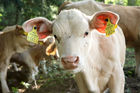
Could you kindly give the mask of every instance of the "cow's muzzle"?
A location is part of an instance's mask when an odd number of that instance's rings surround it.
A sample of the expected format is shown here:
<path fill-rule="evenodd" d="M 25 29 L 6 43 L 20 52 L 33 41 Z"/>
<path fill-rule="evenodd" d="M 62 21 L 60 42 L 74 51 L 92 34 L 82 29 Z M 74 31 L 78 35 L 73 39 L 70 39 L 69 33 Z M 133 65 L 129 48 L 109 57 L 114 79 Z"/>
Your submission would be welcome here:
<path fill-rule="evenodd" d="M 65 57 L 62 57 L 61 60 L 62 64 L 64 68 L 65 69 L 70 70 L 74 69 L 78 67 L 79 59 L 79 57 L 77 56 L 69 56 Z"/>

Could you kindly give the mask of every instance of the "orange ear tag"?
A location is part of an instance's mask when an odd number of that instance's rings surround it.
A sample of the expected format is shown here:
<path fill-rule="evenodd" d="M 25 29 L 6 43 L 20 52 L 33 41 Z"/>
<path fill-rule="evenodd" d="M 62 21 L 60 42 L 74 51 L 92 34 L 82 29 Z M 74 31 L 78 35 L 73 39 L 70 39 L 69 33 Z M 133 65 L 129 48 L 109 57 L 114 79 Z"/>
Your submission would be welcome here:
<path fill-rule="evenodd" d="M 108 37 L 114 33 L 115 33 L 115 29 L 117 28 L 117 24 L 113 24 L 111 23 L 109 17 L 107 23 L 105 30 L 106 36 Z"/>

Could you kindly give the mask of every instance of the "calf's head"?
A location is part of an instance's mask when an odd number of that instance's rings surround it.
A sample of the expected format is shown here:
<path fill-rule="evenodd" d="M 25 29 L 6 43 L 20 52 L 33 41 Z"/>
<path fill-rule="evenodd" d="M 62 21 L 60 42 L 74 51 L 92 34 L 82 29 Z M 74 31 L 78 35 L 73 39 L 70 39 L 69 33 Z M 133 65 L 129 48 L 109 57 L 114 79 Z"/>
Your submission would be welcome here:
<path fill-rule="evenodd" d="M 82 71 L 83 67 L 87 62 L 89 58 L 91 49 L 95 49 L 94 50 L 96 56 L 96 52 L 98 44 L 98 36 L 102 34 L 102 36 L 104 36 L 105 30 L 105 28 L 107 24 L 108 19 L 110 20 L 112 24 L 116 24 L 118 21 L 118 15 L 114 13 L 108 11 L 106 12 L 98 12 L 96 13 L 92 16 L 88 16 L 84 14 L 78 10 L 74 9 L 70 9 L 72 10 L 67 10 L 61 11 L 56 20 L 54 21 L 53 26 L 53 34 L 56 39 L 57 43 L 58 50 L 60 55 L 61 63 L 64 69 L 76 72 Z"/>
<path fill-rule="evenodd" d="M 16 26 L 16 31 L 15 29 L 16 36 L 15 34 L 16 42 L 15 40 L 16 45 L 17 49 L 16 47 L 17 52 L 22 52 L 29 48 L 30 47 L 34 46 L 35 45 L 26 40 L 27 37 L 25 33 L 24 32 L 23 28 L 20 26 Z"/>
<path fill-rule="evenodd" d="M 10 48 L 15 50 L 14 51 L 18 52 L 22 52 L 29 48 L 30 47 L 34 45 L 26 40 L 28 39 L 26 39 L 27 37 L 24 32 L 23 28 L 21 26 L 17 25 L 14 26 L 9 26 L 4 29 L 3 28 L 3 33 L 1 35 L 1 39 L 4 40 L 2 41 L 7 40 L 6 43 L 7 41 L 6 45 L 7 43 L 6 47 L 12 47 Z"/>

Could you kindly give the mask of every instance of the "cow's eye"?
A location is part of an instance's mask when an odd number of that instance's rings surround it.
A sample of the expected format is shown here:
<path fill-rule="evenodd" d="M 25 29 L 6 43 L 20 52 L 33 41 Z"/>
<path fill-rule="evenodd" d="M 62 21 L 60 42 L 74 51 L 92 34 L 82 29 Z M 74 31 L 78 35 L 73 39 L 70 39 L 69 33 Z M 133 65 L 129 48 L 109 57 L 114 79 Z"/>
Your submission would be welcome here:
<path fill-rule="evenodd" d="M 59 42 L 58 43 L 60 42 L 56 35 L 54 35 L 55 39 Z"/>
<path fill-rule="evenodd" d="M 57 39 L 57 37 L 58 36 L 54 35 L 55 39 Z"/>
<path fill-rule="evenodd" d="M 108 22 L 108 19 L 105 19 L 106 22 Z"/>
<path fill-rule="evenodd" d="M 88 35 L 88 32 L 85 32 L 84 35 L 84 37 Z"/>

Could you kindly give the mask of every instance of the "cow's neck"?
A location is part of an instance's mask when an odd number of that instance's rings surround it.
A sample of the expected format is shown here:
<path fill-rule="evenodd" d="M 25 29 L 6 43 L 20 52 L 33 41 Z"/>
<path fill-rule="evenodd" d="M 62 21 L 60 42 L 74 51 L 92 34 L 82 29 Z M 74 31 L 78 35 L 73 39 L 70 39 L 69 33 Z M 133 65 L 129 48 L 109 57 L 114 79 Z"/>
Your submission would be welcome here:
<path fill-rule="evenodd" d="M 92 79 L 94 78 L 90 75 L 93 74 L 88 72 L 84 71 L 86 72 L 80 72 L 75 75 L 75 80 L 80 90 L 80 93 L 92 93 L 94 91 L 96 93 L 101 93 L 98 91 L 100 91 L 98 87 L 95 86 L 98 86 L 98 81 L 97 80 L 99 79 Z"/>
<path fill-rule="evenodd" d="M 100 52 L 102 52 L 98 49 L 100 49 L 99 46 L 100 48 L 100 43 L 98 43 L 99 41 L 100 36 L 97 32 L 93 32 L 92 35 L 92 41 L 89 43 L 93 44 L 89 47 L 89 52 L 87 52 L 86 57 L 84 61 L 84 66 L 83 64 L 84 68 L 83 66 L 84 69 L 81 72 L 77 73 L 75 79 L 77 83 L 79 88 L 81 89 L 80 92 L 81 93 L 89 93 L 93 91 L 95 91 L 95 93 L 100 93 L 98 87 L 95 86 L 98 86 L 98 80 L 99 80 L 98 76 L 101 68 L 102 68 L 100 64 L 100 63 L 104 62 L 102 60 L 102 56 L 99 55 L 101 55 Z"/>
<path fill-rule="evenodd" d="M 84 80 L 83 76 L 81 72 L 80 72 L 76 74 L 74 79 L 75 79 L 76 82 L 78 87 L 79 87 L 79 89 L 80 93 L 89 93 L 88 88 L 86 85 L 85 78 Z"/>
<path fill-rule="evenodd" d="M 90 1 L 93 2 L 91 4 L 92 8 L 91 6 L 92 10 L 96 10 L 96 12 L 104 9 L 103 8 L 103 7 L 96 2 L 94 1 Z"/>

